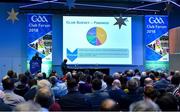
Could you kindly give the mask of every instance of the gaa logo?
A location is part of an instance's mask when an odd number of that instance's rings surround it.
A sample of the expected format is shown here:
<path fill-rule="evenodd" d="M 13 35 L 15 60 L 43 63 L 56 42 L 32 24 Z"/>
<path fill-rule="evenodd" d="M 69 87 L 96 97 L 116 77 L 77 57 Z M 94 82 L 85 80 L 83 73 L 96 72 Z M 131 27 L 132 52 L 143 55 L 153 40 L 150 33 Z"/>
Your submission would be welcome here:
<path fill-rule="evenodd" d="M 48 22 L 47 18 L 44 16 L 37 15 L 33 15 L 31 18 L 31 21 L 34 22 L 44 22 L 42 23 Z"/>
<path fill-rule="evenodd" d="M 164 24 L 164 22 L 162 18 L 160 17 L 150 17 L 149 19 L 149 23 L 154 24 Z"/>

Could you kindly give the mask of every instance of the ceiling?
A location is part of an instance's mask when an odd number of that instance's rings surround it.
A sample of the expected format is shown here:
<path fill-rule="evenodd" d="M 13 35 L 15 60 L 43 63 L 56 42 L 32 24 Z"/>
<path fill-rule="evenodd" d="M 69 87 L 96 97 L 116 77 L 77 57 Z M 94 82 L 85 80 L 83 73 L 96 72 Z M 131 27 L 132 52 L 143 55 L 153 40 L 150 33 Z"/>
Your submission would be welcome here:
<path fill-rule="evenodd" d="M 20 11 L 23 12 L 48 12 L 52 13 L 73 14 L 81 13 L 79 14 L 87 14 L 91 13 L 93 15 L 104 14 L 102 15 L 117 14 L 121 13 L 124 14 L 138 14 L 142 15 L 147 14 L 167 14 L 167 11 L 164 10 L 166 6 L 167 2 L 164 2 L 167 0 L 76 0 L 75 3 L 75 8 L 72 8 L 70 11 L 65 4 L 66 4 L 66 0 L 57 0 L 54 2 L 46 2 L 49 1 L 53 1 L 51 0 L 1 0 L 0 2 L 13 3 L 20 3 Z M 180 0 L 172 0 L 174 1 L 178 4 Z"/>

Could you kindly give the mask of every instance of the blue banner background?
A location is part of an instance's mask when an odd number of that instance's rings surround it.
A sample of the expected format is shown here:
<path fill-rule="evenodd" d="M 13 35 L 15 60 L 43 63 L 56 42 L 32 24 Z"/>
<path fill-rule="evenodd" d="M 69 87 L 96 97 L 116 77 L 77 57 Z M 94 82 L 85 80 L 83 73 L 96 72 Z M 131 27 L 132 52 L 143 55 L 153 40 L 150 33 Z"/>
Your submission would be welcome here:
<path fill-rule="evenodd" d="M 157 70 L 168 71 L 169 67 L 169 62 L 168 64 L 169 59 L 164 58 L 163 63 L 159 63 L 163 60 L 160 59 L 164 57 L 164 55 L 160 54 L 158 52 L 149 46 L 154 44 L 151 44 L 156 42 L 156 40 L 160 39 L 161 36 L 162 38 L 166 34 L 168 34 L 168 18 L 167 16 L 153 15 L 148 15 L 146 16 L 145 17 L 145 36 L 144 34 L 145 40 L 145 68 L 148 70 Z M 167 58 L 169 55 L 169 51 L 167 55 L 166 54 Z M 168 46 L 167 46 L 168 48 L 170 47 Z M 168 41 L 167 39 L 166 41 Z M 165 64 L 167 65 L 164 65 Z"/>
<path fill-rule="evenodd" d="M 47 58 L 47 56 L 46 55 L 41 53 L 36 49 L 29 45 L 33 43 L 33 42 L 37 42 L 40 38 L 41 39 L 47 35 L 49 36 L 49 34 L 52 42 L 52 15 L 48 14 L 27 14 L 27 29 L 28 35 L 27 33 L 28 37 L 27 42 L 28 42 L 27 45 L 28 45 L 27 52 L 28 56 L 27 59 L 28 69 L 29 67 L 29 62 L 32 58 L 36 52 L 39 52 L 39 56 L 41 57 L 43 61 L 42 65 L 46 66 L 45 70 L 42 70 L 42 72 L 44 72 L 49 73 L 47 72 L 51 69 L 52 65 L 52 53 L 50 54 L 51 56 Z M 52 48 L 52 44 L 50 47 Z M 43 66 L 42 68 L 44 68 Z M 51 50 L 52 52 L 52 49 Z"/>

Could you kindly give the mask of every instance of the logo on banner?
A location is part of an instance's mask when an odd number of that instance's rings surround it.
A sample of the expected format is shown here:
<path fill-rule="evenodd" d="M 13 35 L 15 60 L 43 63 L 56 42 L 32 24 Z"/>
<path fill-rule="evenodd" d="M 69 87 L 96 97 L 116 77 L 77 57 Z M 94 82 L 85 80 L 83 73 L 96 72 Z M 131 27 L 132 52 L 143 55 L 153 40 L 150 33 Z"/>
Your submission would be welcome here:
<path fill-rule="evenodd" d="M 31 17 L 31 21 L 34 22 L 43 22 L 44 23 L 49 21 L 47 19 L 46 16 L 38 15 L 34 15 Z"/>
<path fill-rule="evenodd" d="M 164 24 L 164 20 L 160 17 L 150 17 L 149 19 L 149 23 L 154 24 Z"/>
<path fill-rule="evenodd" d="M 78 56 L 77 57 L 78 54 L 78 49 L 77 49 L 72 52 L 68 49 L 67 50 L 67 57 L 72 63 Z"/>

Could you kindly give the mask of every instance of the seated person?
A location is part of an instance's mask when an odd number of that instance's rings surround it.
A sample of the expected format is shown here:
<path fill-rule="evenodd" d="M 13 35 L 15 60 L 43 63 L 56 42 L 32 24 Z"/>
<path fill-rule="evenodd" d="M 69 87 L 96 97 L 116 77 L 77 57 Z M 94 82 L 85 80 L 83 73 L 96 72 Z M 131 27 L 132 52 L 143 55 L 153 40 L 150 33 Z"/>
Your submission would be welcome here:
<path fill-rule="evenodd" d="M 2 82 L 4 90 L 4 96 L 3 101 L 4 103 L 9 105 L 9 106 L 13 107 L 20 103 L 25 102 L 24 98 L 23 97 L 18 95 L 13 92 L 14 86 L 14 81 L 12 79 L 8 78 L 7 78 L 3 80 L 2 81 Z"/>
<path fill-rule="evenodd" d="M 85 95 L 81 94 L 78 90 L 78 85 L 77 81 L 73 78 L 68 80 L 67 79 L 68 94 L 64 96 L 61 97 L 58 103 L 59 103 L 62 109 L 62 111 L 86 111 L 90 110 L 90 106 L 89 103 L 88 103 L 86 98 Z"/>
<path fill-rule="evenodd" d="M 89 93 L 85 94 L 92 107 L 92 109 L 98 111 L 96 110 L 100 110 L 100 106 L 103 100 L 104 101 L 106 99 L 108 99 L 110 97 L 108 93 L 104 91 L 101 91 L 102 87 L 102 81 L 99 79 L 97 78 L 93 80 L 92 83 L 92 93 Z"/>

